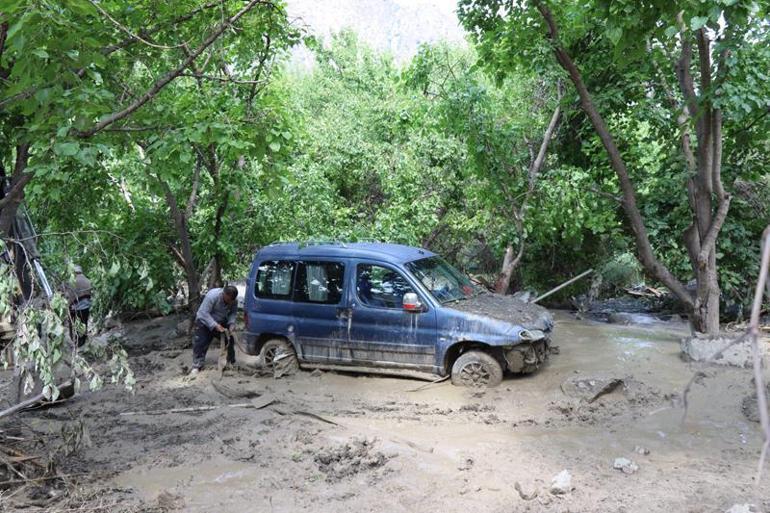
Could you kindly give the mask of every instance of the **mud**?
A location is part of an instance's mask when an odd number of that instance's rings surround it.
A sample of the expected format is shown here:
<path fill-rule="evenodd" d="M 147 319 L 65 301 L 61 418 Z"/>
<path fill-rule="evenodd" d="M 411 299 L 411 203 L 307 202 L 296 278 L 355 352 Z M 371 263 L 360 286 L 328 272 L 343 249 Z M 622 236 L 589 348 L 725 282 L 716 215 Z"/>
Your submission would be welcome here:
<path fill-rule="evenodd" d="M 508 296 L 484 292 L 477 296 L 447 304 L 451 308 L 472 314 L 490 317 L 499 320 L 523 326 L 527 328 L 548 331 L 553 323 L 552 318 L 549 312 L 539 305 L 525 302 L 512 296 Z"/>
<path fill-rule="evenodd" d="M 180 374 L 191 358 L 183 338 L 148 340 L 152 351 L 143 346 L 142 334 L 173 333 L 177 319 L 163 319 L 124 326 L 139 378 L 134 395 L 109 386 L 99 393 L 87 393 L 56 409 L 23 413 L 17 420 L 25 437 L 59 442 L 63 428 L 82 421 L 91 440 L 58 462 L 58 472 L 77 476 L 68 480 L 92 502 L 82 502 L 93 511 L 363 512 L 465 511 L 506 512 L 724 512 L 735 504 L 755 504 L 759 511 L 770 512 L 770 468 L 761 483 L 753 483 L 760 446 L 760 427 L 742 414 L 743 399 L 752 393 L 751 370 L 681 361 L 678 340 L 687 333 L 667 325 L 623 326 L 577 321 L 570 315 L 557 312 L 553 340 L 562 350 L 534 375 L 506 378 L 500 387 L 484 391 L 461 389 L 444 382 L 412 392 L 425 382 L 378 376 L 301 372 L 278 379 L 256 376 L 248 369 L 255 359 L 238 353 L 243 371 L 227 371 L 222 379 L 216 368 L 218 350 L 209 351 L 208 369 L 192 381 Z M 211 411 L 125 416 L 120 413 L 239 403 L 270 395 L 278 401 L 262 409 L 222 408 Z M 30 511 L 31 498 L 24 489 L 7 501 L 0 495 L 0 511 Z M 680 394 L 696 370 L 709 375 L 690 390 L 688 415 L 684 421 Z M 551 479 L 566 470 L 571 477 L 568 494 L 550 494 Z M 639 469 L 630 475 L 613 468 L 618 457 L 633 461 Z M 63 503 L 48 498 L 48 512 Z M 0 395 L 8 377 L 0 372 Z"/>

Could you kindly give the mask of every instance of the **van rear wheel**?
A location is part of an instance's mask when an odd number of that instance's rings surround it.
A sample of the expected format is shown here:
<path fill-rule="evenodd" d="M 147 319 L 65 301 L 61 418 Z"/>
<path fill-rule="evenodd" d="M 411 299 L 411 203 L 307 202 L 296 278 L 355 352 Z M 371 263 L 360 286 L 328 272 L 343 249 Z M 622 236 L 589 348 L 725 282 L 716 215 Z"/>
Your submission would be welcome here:
<path fill-rule="evenodd" d="M 489 354 L 482 351 L 473 350 L 462 354 L 455 362 L 452 367 L 451 373 L 452 383 L 457 386 L 480 387 L 493 387 L 497 386 L 502 382 L 503 374 L 503 369 L 499 362 Z"/>
<path fill-rule="evenodd" d="M 295 350 L 289 342 L 283 339 L 275 338 L 265 342 L 260 352 L 260 360 L 265 368 L 273 372 L 274 376 L 278 377 L 296 372 L 299 368 L 299 364 Z"/>

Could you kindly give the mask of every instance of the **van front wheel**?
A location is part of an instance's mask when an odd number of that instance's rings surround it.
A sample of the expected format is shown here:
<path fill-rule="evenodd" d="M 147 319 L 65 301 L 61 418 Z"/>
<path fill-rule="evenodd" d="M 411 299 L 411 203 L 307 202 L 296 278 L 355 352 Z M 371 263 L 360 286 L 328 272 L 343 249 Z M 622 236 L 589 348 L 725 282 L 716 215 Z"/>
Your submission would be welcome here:
<path fill-rule="evenodd" d="M 457 386 L 480 387 L 493 387 L 497 386 L 501 383 L 503 375 L 503 370 L 499 362 L 490 355 L 484 352 L 474 350 L 462 354 L 455 362 L 452 367 L 451 373 L 452 383 Z"/>

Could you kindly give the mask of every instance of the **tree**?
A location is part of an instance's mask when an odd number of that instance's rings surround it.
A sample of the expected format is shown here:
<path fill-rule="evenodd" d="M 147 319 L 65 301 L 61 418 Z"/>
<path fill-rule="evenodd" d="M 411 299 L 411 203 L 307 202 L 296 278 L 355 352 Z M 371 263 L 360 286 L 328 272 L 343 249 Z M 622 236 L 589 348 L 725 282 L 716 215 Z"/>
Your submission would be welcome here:
<path fill-rule="evenodd" d="M 548 146 L 553 137 L 561 115 L 561 93 L 552 95 L 553 84 L 542 78 L 537 79 L 523 74 L 509 78 L 497 86 L 489 81 L 473 64 L 474 56 L 472 52 L 449 48 L 445 45 L 427 46 L 421 48 L 405 74 L 409 86 L 422 92 L 440 122 L 439 128 L 467 145 L 469 172 L 487 185 L 484 195 L 490 199 L 487 206 L 499 213 L 504 225 L 513 226 L 513 233 L 504 233 L 504 253 L 501 269 L 494 284 L 495 291 L 504 295 L 509 289 L 514 272 L 522 260 L 527 236 L 526 217 L 535 193 L 539 175 L 544 167 Z M 544 131 L 539 143 L 538 129 Z M 552 109 L 550 116 L 544 114 Z M 533 97 L 538 101 L 530 102 Z"/>
<path fill-rule="evenodd" d="M 731 198 L 722 181 L 722 155 L 728 88 L 737 78 L 731 70 L 733 56 L 766 37 L 766 5 L 752 2 L 647 2 L 640 6 L 637 2 L 594 2 L 587 5 L 554 5 L 544 2 L 507 3 L 494 0 L 460 0 L 459 13 L 464 24 L 475 36 L 482 56 L 494 70 L 503 72 L 516 66 L 546 65 L 546 53 L 552 53 L 575 87 L 583 110 L 605 150 L 622 194 L 621 204 L 634 237 L 639 261 L 648 274 L 668 287 L 689 312 L 695 329 L 712 334 L 719 330 L 719 288 L 716 257 L 718 236 L 726 218 Z M 685 166 L 682 183 L 688 194 L 692 222 L 683 235 L 696 285 L 694 296 L 656 255 L 637 198 L 638 182 L 633 180 L 626 161 L 606 120 L 608 106 L 597 103 L 584 78 L 587 72 L 592 80 L 604 73 L 605 85 L 629 79 L 631 67 L 655 73 L 649 63 L 675 70 L 679 86 L 678 93 L 671 92 L 670 118 L 678 121 L 679 132 L 678 143 Z M 613 77 L 606 77 L 608 60 L 621 66 Z M 698 65 L 692 62 L 693 45 L 698 48 Z M 659 85 L 647 90 L 654 93 Z"/>
<path fill-rule="evenodd" d="M 58 171 L 57 160 L 72 158 L 85 165 L 92 164 L 104 148 L 96 138 L 106 133 L 133 130 L 126 122 L 155 98 L 169 84 L 183 74 L 217 41 L 233 32 L 232 28 L 254 11 L 275 9 L 277 4 L 264 0 L 252 0 L 244 4 L 225 0 L 203 4 L 199 1 L 188 0 L 173 3 L 73 0 L 65 4 L 49 1 L 32 2 L 20 1 L 6 2 L 0 13 L 0 108 L 0 130 L 4 147 L 15 150 L 2 155 L 3 169 L 12 169 L 5 197 L 0 200 L 0 233 L 8 234 L 26 186 L 38 174 Z"/>

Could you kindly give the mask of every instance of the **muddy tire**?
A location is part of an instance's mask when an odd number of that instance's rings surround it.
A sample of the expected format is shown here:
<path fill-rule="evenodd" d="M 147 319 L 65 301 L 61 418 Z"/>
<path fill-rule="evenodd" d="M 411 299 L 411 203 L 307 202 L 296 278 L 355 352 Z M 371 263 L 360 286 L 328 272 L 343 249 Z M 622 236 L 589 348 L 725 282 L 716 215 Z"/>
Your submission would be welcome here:
<path fill-rule="evenodd" d="M 482 351 L 473 350 L 462 354 L 455 362 L 452 367 L 451 374 L 452 383 L 457 386 L 480 387 L 493 387 L 497 386 L 501 383 L 503 376 L 503 370 L 499 362 L 492 356 Z"/>
<path fill-rule="evenodd" d="M 296 372 L 300 368 L 295 350 L 289 342 L 283 339 L 275 338 L 277 339 L 271 339 L 264 343 L 260 352 L 260 360 L 264 368 L 272 371 L 274 376 L 278 377 Z"/>

